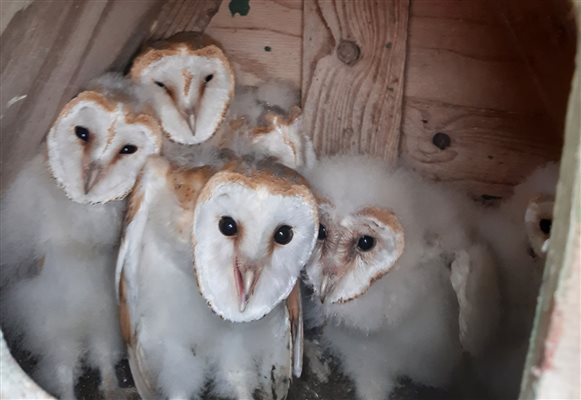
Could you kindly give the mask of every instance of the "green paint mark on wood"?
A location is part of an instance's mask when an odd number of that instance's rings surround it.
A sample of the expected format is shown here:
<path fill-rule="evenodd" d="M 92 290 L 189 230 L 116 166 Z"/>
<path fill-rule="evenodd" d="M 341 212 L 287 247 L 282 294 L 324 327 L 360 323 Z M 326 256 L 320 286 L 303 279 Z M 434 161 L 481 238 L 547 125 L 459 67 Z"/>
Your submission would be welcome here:
<path fill-rule="evenodd" d="M 265 46 L 264 49 L 266 52 L 271 52 L 272 50 L 273 49 L 269 46 Z"/>
<path fill-rule="evenodd" d="M 385 46 L 385 48 L 390 49 L 392 48 L 392 42 L 388 42 Z"/>
<path fill-rule="evenodd" d="M 232 16 L 236 16 L 234 15 L 238 14 L 241 16 L 247 16 L 250 10 L 250 3 L 249 5 L 250 0 L 231 0 L 229 4 L 229 10 Z"/>

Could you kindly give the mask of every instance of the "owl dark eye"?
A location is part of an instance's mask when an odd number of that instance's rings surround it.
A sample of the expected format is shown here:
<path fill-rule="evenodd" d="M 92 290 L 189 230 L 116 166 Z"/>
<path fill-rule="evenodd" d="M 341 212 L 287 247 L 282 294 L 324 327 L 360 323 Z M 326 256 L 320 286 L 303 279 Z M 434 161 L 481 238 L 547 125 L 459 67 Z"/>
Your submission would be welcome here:
<path fill-rule="evenodd" d="M 375 240 L 372 236 L 364 235 L 359 238 L 357 245 L 358 249 L 365 252 L 371 250 L 375 245 Z"/>
<path fill-rule="evenodd" d="M 158 86 L 162 88 L 165 88 L 165 86 L 162 82 L 158 81 L 153 82 Z"/>
<path fill-rule="evenodd" d="M 210 82 L 213 79 L 214 75 L 212 74 L 208 75 L 204 78 L 204 79 L 206 83 Z"/>
<path fill-rule="evenodd" d="M 219 222 L 219 229 L 222 234 L 226 236 L 232 236 L 236 234 L 237 232 L 237 225 L 233 218 L 232 218 L 228 216 L 222 216 Z"/>
<path fill-rule="evenodd" d="M 544 234 L 546 235 L 550 235 L 551 230 L 552 226 L 552 220 L 550 219 L 541 219 L 539 222 L 539 227 Z"/>
<path fill-rule="evenodd" d="M 138 149 L 137 146 L 129 144 L 127 144 L 120 150 L 119 154 L 131 154 L 135 153 Z"/>
<path fill-rule="evenodd" d="M 279 244 L 284 245 L 290 243 L 293 237 L 293 232 L 291 227 L 287 225 L 283 225 L 279 227 L 278 227 L 274 235 L 274 241 Z"/>
<path fill-rule="evenodd" d="M 322 240 L 326 239 L 327 235 L 327 231 L 325 226 L 322 224 L 320 224 L 319 227 L 318 236 L 318 240 Z"/>
<path fill-rule="evenodd" d="M 88 142 L 90 137 L 90 133 L 88 129 L 82 126 L 75 126 L 75 133 L 77 137 L 81 140 L 85 142 Z"/>

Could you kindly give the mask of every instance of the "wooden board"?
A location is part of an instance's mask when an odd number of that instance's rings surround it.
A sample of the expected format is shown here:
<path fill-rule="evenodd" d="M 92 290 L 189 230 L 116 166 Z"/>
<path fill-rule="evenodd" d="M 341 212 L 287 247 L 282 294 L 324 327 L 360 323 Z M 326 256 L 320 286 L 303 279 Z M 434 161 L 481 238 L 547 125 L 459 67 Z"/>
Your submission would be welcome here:
<path fill-rule="evenodd" d="M 496 9 L 510 34 L 507 39 L 512 41 L 513 46 L 525 62 L 527 68 L 528 76 L 538 92 L 545 109 L 560 133 L 563 127 L 571 80 L 574 68 L 574 58 L 577 33 L 572 2 L 565 0 L 489 0 Z"/>
<path fill-rule="evenodd" d="M 150 40 L 154 40 L 165 39 L 179 32 L 186 31 L 202 32 L 219 9 L 222 0 L 166 0 L 151 28 Z"/>
<path fill-rule="evenodd" d="M 529 134 L 537 129 L 550 129 L 546 118 L 540 114 L 527 114 L 457 105 L 410 97 L 405 99 L 405 108 L 401 149 L 404 163 L 417 169 L 431 179 L 448 181 L 462 190 L 466 190 L 475 197 L 484 200 L 488 200 L 509 195 L 512 187 L 526 177 L 527 172 L 547 161 L 549 154 L 559 154 L 560 148 L 558 141 L 546 140 L 542 142 L 531 140 Z M 435 135 L 447 135 L 442 138 Z"/>
<path fill-rule="evenodd" d="M 404 80 L 409 2 L 405 0 L 384 1 L 362 0 L 357 1 L 343 0 L 330 1 L 319 0 L 304 2 L 303 55 L 303 97 L 306 132 L 312 136 L 318 154 L 331 154 L 339 152 L 352 152 L 365 153 L 383 158 L 394 164 L 397 160 Z"/>
<path fill-rule="evenodd" d="M 239 1 L 223 1 L 219 10 L 207 27 L 206 32 L 221 44 L 234 64 L 238 83 L 246 85 L 255 85 L 262 81 L 275 78 L 289 81 L 300 87 L 301 76 L 302 0 L 259 0 Z"/>
<path fill-rule="evenodd" d="M 475 197 L 501 197 L 510 194 L 512 187 L 537 166 L 551 160 L 558 160 L 562 143 L 562 134 L 554 120 L 550 118 L 539 93 L 528 71 L 527 64 L 510 39 L 510 32 L 497 11 L 487 0 L 474 0 L 461 2 L 449 0 L 416 0 L 412 4 L 408 46 L 408 55 L 402 133 L 401 162 L 423 174 L 441 180 L 454 182 L 466 189 Z M 433 144 L 434 137 L 438 132 L 448 136 L 450 144 L 442 149 Z"/>

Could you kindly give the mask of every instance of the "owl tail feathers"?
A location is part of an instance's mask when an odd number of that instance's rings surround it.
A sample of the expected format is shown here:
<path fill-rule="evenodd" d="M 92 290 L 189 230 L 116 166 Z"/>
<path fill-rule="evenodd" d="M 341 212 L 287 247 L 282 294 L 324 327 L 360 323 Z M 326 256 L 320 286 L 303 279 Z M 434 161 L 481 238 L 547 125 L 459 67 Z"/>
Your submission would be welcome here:
<path fill-rule="evenodd" d="M 491 254 L 487 248 L 479 243 L 457 252 L 451 266 L 451 272 L 450 281 L 458 299 L 459 309 L 460 342 L 465 351 L 475 357 L 479 357 L 483 355 L 495 338 L 500 321 L 500 296 L 498 280 L 494 261 Z"/>

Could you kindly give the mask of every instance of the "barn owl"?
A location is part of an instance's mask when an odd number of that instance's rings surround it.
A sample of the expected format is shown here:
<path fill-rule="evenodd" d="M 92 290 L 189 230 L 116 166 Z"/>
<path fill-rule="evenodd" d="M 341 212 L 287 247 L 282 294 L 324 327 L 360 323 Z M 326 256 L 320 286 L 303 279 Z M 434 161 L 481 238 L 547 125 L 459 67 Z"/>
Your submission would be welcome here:
<path fill-rule="evenodd" d="M 143 398 L 189 398 L 200 394 L 206 386 L 217 396 L 249 400 L 257 391 L 264 399 L 285 398 L 292 375 L 300 376 L 302 359 L 302 320 L 300 290 L 297 280 L 316 243 L 318 220 L 317 203 L 303 178 L 291 169 L 268 158 L 254 157 L 230 157 L 205 166 L 192 168 L 176 167 L 163 158 L 151 159 L 146 165 L 143 176 L 130 200 L 126 233 L 121 246 L 117 266 L 117 278 L 122 328 L 129 350 L 130 364 L 138 390 Z"/>
<path fill-rule="evenodd" d="M 550 163 L 536 170 L 520 184 L 515 187 L 513 195 L 502 203 L 499 208 L 483 210 L 479 217 L 479 226 L 483 235 L 490 242 L 498 260 L 498 271 L 502 302 L 502 327 L 496 348 L 483 362 L 482 379 L 489 386 L 492 393 L 499 398 L 517 398 L 536 306 L 538 294 L 542 280 L 543 268 L 550 240 L 553 207 L 558 173 L 558 164 Z"/>
<path fill-rule="evenodd" d="M 463 343 L 458 320 L 458 301 L 449 277 L 452 263 L 468 264 L 478 259 L 480 269 L 495 270 L 490 251 L 467 222 L 475 210 L 465 197 L 424 181 L 404 169 L 390 170 L 381 162 L 361 156 L 339 156 L 322 160 L 304 173 L 320 200 L 320 225 L 317 246 L 306 268 L 306 278 L 321 303 L 319 313 L 324 322 L 322 340 L 342 363 L 344 373 L 354 380 L 358 399 L 387 399 L 398 377 L 405 374 L 416 382 L 431 386 L 443 386 L 448 384 L 460 359 Z"/>
<path fill-rule="evenodd" d="M 2 327 L 11 337 L 14 344 L 31 353 L 38 362 L 32 376 L 46 389 L 62 398 L 74 398 L 74 385 L 81 368 L 81 359 L 100 372 L 102 389 L 107 397 L 116 396 L 117 384 L 114 367 L 124 350 L 120 332 L 114 285 L 114 268 L 125 204 L 123 199 L 131 189 L 147 157 L 160 151 L 161 129 L 157 121 L 147 113 L 147 104 L 143 102 L 140 90 L 118 76 L 107 75 L 66 104 L 51 127 L 46 139 L 47 151 L 38 155 L 25 166 L 2 199 L 1 219 L 2 269 Z"/>
<path fill-rule="evenodd" d="M 246 118 L 236 120 L 227 134 L 221 136 L 221 141 L 217 146 L 228 150 L 239 156 L 246 156 L 251 154 L 257 157 L 273 157 L 283 164 L 296 169 L 304 169 L 312 167 L 316 161 L 316 155 L 311 141 L 304 133 L 302 111 L 298 106 L 293 106 L 286 112 L 269 111 L 262 114 L 259 122 L 246 123 Z"/>
<path fill-rule="evenodd" d="M 173 142 L 189 145 L 205 142 L 216 132 L 225 115 L 233 95 L 235 82 L 232 68 L 227 58 L 218 45 L 207 36 L 191 33 L 182 33 L 162 42 L 155 43 L 134 60 L 130 73 L 132 79 L 149 88 L 162 127 Z"/>

